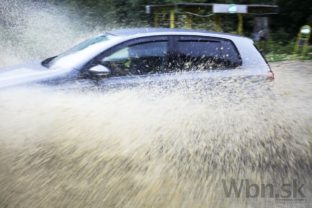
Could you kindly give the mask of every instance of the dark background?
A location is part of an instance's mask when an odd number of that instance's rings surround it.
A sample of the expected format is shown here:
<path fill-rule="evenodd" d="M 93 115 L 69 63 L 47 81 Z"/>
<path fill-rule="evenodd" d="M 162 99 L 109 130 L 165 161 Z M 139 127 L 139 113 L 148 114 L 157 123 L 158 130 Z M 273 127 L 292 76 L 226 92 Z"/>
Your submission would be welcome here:
<path fill-rule="evenodd" d="M 312 26 L 312 0 L 205 0 L 189 0 L 191 1 L 182 0 L 104 0 L 0 0 L 0 26 L 3 43 L 8 44 L 9 40 L 17 42 L 24 46 L 28 46 L 26 58 L 35 55 L 29 54 L 30 48 L 36 54 L 40 54 L 40 57 L 47 53 L 42 52 L 38 53 L 38 48 L 43 44 L 50 46 L 52 44 L 46 44 L 48 40 L 58 37 L 62 44 L 56 44 L 63 47 L 62 51 L 74 43 L 65 40 L 77 39 L 77 34 L 72 34 L 74 30 L 78 33 L 97 33 L 122 27 L 148 27 L 152 17 L 145 12 L 145 5 L 152 4 L 158 4 L 179 3 L 183 2 L 190 3 L 220 3 L 253 4 L 271 4 L 279 6 L 279 14 L 270 16 L 269 23 L 270 32 L 268 38 L 264 41 L 257 43 L 259 47 L 266 56 L 269 61 L 276 61 L 293 59 L 295 52 L 294 48 L 297 43 L 298 32 L 303 25 L 308 25 Z M 210 15 L 212 11 L 203 11 L 202 15 L 207 15 L 207 17 L 197 17 L 193 16 L 193 20 L 192 24 L 193 28 L 213 30 L 214 15 Z M 220 14 L 223 32 L 236 33 L 238 19 L 236 14 Z M 244 15 L 244 36 L 253 37 L 254 18 L 250 15 Z M 312 49 L 311 40 L 306 55 L 298 58 L 312 59 Z M 44 19 L 37 24 L 35 18 L 40 18 L 37 13 L 42 10 L 46 11 L 46 16 L 40 17 Z M 176 26 L 179 27 L 183 26 L 183 15 L 179 15 L 176 19 L 178 19 Z M 164 17 L 161 21 L 161 26 L 168 26 L 169 17 Z M 61 50 L 58 48 L 48 51 L 52 52 Z M 67 17 L 67 22 L 63 22 L 63 17 Z M 54 17 L 49 19 L 49 13 Z M 31 15 L 35 17 L 30 20 Z M 34 7 L 33 11 L 30 7 Z M 24 40 L 23 44 L 20 43 Z"/>
<path fill-rule="evenodd" d="M 312 0 L 232 0 L 222 0 L 204 1 L 196 0 L 186 1 L 154 0 L 117 0 L 113 1 L 109 0 L 35 0 L 41 2 L 42 1 L 57 4 L 66 4 L 78 8 L 83 15 L 89 18 L 96 18 L 105 25 L 110 21 L 114 21 L 121 25 L 131 25 L 136 26 L 140 24 L 142 25 L 146 24 L 147 14 L 146 16 L 144 6 L 147 4 L 159 4 L 177 2 L 186 2 L 209 3 L 232 3 L 255 4 L 277 4 L 280 8 L 280 14 L 272 17 L 270 23 L 272 32 L 275 34 L 272 38 L 279 38 L 285 40 L 295 36 L 298 32 L 301 26 L 307 24 L 312 25 Z M 247 21 L 244 26 L 248 29 L 250 26 Z M 223 21 L 231 21 L 231 18 L 227 18 Z"/>

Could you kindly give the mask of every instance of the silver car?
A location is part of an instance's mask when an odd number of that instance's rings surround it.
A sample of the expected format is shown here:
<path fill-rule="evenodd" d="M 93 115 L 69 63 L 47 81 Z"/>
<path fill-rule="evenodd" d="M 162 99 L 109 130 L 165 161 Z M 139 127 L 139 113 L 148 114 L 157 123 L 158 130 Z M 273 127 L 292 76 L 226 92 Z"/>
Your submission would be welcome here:
<path fill-rule="evenodd" d="M 0 88 L 4 88 L 24 84 L 30 85 L 34 83 L 58 85 L 67 83 L 76 83 L 93 82 L 99 85 L 129 84 L 165 80 L 189 79 L 217 77 L 235 77 L 239 76 L 248 77 L 257 77 L 267 79 L 273 79 L 274 75 L 265 59 L 257 49 L 251 39 L 236 35 L 211 32 L 200 30 L 192 30 L 157 28 L 141 28 L 137 29 L 131 29 L 115 30 L 85 41 L 57 56 L 49 58 L 39 63 L 27 64 L 0 70 Z"/>

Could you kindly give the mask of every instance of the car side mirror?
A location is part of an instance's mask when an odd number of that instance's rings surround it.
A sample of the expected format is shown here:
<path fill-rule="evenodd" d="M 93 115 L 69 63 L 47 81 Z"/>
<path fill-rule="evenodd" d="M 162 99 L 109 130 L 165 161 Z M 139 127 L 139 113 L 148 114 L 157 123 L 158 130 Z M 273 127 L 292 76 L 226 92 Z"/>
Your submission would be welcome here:
<path fill-rule="evenodd" d="M 89 70 L 89 72 L 93 75 L 100 77 L 103 76 L 107 76 L 111 74 L 111 70 L 108 68 L 102 65 L 98 65 L 91 67 Z"/>

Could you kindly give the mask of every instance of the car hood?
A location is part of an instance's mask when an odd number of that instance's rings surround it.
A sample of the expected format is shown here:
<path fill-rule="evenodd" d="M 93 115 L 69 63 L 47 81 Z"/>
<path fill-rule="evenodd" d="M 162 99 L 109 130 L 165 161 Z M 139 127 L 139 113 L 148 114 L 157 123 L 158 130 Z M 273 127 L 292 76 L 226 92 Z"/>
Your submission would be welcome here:
<path fill-rule="evenodd" d="M 58 68 L 60 69 L 48 69 L 42 66 L 40 62 L 32 62 L 30 63 L 24 64 L 11 67 L 4 68 L 0 68 L 0 89 L 19 85 L 24 84 L 32 83 L 47 80 L 54 78 L 57 78 L 63 76 L 67 74 L 72 70 Z"/>

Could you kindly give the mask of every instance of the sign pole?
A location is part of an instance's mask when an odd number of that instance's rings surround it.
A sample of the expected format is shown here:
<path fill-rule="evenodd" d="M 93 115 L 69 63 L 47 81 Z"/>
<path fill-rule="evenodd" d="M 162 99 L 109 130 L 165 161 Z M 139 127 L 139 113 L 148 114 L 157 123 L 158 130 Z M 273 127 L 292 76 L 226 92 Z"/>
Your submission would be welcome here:
<path fill-rule="evenodd" d="M 242 14 L 238 14 L 238 24 L 237 33 L 240 35 L 244 34 L 243 33 L 243 15 Z"/>

